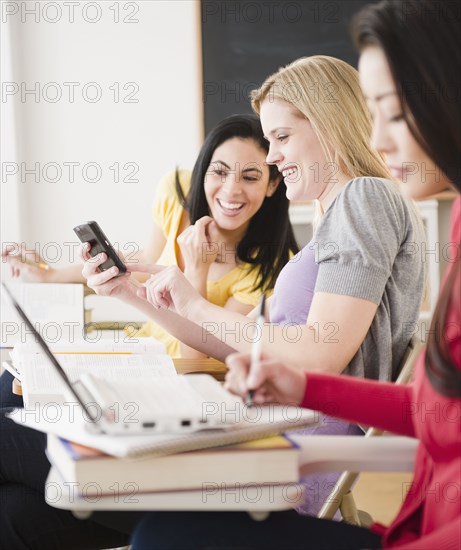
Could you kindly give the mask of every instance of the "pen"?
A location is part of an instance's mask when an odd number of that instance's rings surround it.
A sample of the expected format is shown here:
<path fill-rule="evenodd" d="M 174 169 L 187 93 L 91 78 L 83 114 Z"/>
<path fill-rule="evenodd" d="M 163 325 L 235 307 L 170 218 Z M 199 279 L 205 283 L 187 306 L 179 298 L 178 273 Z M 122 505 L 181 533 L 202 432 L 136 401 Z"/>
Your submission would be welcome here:
<path fill-rule="evenodd" d="M 262 340 L 263 328 L 265 320 L 265 305 L 266 297 L 263 293 L 259 306 L 258 313 L 256 319 L 256 324 L 259 330 L 257 332 L 257 337 L 254 342 L 251 351 L 251 355 L 250 372 L 254 365 L 260 362 L 262 353 Z M 246 401 L 248 405 L 252 405 L 254 396 L 254 390 L 248 390 L 247 395 Z"/>

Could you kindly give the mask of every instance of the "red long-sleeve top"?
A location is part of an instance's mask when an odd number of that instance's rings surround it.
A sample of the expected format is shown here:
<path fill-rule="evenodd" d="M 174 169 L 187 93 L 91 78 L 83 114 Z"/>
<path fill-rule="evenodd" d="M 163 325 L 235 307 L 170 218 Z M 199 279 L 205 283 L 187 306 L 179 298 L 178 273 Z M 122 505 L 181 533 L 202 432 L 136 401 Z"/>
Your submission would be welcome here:
<path fill-rule="evenodd" d="M 434 390 L 425 373 L 425 355 L 423 352 L 417 362 L 413 384 L 401 386 L 356 378 L 315 373 L 309 373 L 302 406 L 317 410 L 355 422 L 373 426 L 399 434 L 418 438 L 420 442 L 416 458 L 414 478 L 405 500 L 397 516 L 389 527 L 375 523 L 371 528 L 382 535 L 384 548 L 398 548 L 402 550 L 461 550 L 461 400 L 446 397 Z M 453 291 L 452 300 L 443 333 L 449 344 L 450 355 L 454 364 L 461 370 L 461 277 L 457 277 Z M 453 205 L 451 238 L 452 254 L 452 267 L 461 261 L 461 199 L 459 196 Z"/>

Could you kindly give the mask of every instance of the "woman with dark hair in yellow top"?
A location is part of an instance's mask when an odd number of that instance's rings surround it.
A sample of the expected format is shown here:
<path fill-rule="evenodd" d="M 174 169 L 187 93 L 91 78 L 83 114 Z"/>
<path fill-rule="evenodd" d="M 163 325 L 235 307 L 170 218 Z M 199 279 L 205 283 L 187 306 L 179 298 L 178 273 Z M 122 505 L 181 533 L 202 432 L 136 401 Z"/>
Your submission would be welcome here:
<path fill-rule="evenodd" d="M 298 249 L 288 217 L 288 203 L 285 186 L 274 167 L 266 164 L 265 159 L 268 149 L 258 118 L 253 115 L 237 115 L 226 118 L 210 132 L 197 159 L 193 172 L 177 171 L 162 181 L 154 206 L 154 219 L 156 227 L 162 232 L 163 249 L 155 263 L 162 265 L 178 265 L 195 288 L 212 303 L 230 310 L 244 314 L 249 313 L 257 303 L 262 292 L 272 289 L 281 270 L 288 260 Z M 166 342 L 168 353 L 173 356 L 202 356 L 182 343 L 153 321 L 148 321 L 137 335 L 142 336 L 151 335 Z"/>

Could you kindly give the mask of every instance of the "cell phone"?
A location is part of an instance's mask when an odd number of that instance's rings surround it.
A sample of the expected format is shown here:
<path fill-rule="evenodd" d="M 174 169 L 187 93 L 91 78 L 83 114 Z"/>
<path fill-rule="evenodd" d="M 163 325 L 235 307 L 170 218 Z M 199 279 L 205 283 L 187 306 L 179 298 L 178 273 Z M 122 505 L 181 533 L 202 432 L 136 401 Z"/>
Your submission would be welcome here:
<path fill-rule="evenodd" d="M 98 267 L 102 272 L 114 266 L 117 266 L 119 270 L 117 277 L 127 272 L 127 268 L 120 258 L 104 233 L 96 221 L 90 221 L 72 228 L 82 243 L 88 242 L 91 246 L 89 253 L 93 257 L 103 252 L 107 255 L 108 259 Z"/>

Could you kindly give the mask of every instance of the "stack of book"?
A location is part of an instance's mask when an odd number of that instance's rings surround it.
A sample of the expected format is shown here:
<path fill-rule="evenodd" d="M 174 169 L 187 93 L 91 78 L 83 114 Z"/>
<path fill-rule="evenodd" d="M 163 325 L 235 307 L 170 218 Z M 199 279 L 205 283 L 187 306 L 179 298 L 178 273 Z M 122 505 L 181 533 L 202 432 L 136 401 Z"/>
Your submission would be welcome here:
<path fill-rule="evenodd" d="M 110 456 L 99 450 L 80 445 L 54 435 L 48 435 L 47 457 L 65 482 L 70 483 L 76 488 L 76 493 L 86 497 L 112 495 L 116 489 L 117 494 L 130 493 L 146 493 L 181 490 L 197 490 L 212 486 L 223 487 L 233 487 L 251 485 L 293 483 L 299 481 L 299 450 L 287 437 L 278 436 L 255 440 L 239 444 L 189 452 L 185 452 L 159 457 L 146 457 L 134 460 L 128 460 Z"/>

